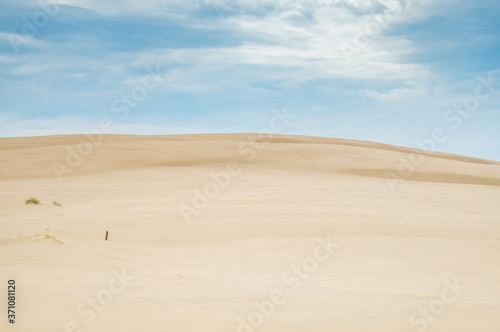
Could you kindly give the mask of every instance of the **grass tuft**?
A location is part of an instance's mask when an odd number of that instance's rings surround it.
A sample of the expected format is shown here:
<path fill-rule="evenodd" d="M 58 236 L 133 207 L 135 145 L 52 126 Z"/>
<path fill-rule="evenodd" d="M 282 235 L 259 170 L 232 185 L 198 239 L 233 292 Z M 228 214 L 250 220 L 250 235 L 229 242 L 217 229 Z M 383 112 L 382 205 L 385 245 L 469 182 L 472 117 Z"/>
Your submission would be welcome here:
<path fill-rule="evenodd" d="M 31 204 L 38 205 L 40 204 L 40 200 L 39 202 L 38 198 L 34 197 L 30 197 L 30 198 L 25 200 L 25 203 L 26 205 Z"/>
<path fill-rule="evenodd" d="M 53 205 L 61 207 L 59 206 L 63 206 L 61 204 L 56 201 L 53 201 Z"/>

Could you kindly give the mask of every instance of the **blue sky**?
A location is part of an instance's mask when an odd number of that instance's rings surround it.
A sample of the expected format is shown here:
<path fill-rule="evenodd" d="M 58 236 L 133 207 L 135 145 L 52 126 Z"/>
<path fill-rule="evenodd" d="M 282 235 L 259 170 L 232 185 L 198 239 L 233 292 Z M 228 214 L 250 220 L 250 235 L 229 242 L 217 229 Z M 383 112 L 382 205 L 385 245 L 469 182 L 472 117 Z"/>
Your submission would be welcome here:
<path fill-rule="evenodd" d="M 500 5 L 498 1 L 433 0 L 182 0 L 104 1 L 100 0 L 14 1 L 0 0 L 0 137 L 81 133 L 97 128 L 102 119 L 110 119 L 116 127 L 113 133 L 152 134 L 258 132 L 267 126 L 275 110 L 286 109 L 297 116 L 282 133 L 368 140 L 412 147 L 431 137 L 437 127 L 445 132 L 446 140 L 436 143 L 436 150 L 491 159 L 500 160 Z M 143 98 L 133 97 L 134 105 L 125 119 L 113 112 L 124 96 L 144 91 L 143 81 L 154 77 L 159 79 Z M 456 110 L 468 104 L 464 112 Z"/>

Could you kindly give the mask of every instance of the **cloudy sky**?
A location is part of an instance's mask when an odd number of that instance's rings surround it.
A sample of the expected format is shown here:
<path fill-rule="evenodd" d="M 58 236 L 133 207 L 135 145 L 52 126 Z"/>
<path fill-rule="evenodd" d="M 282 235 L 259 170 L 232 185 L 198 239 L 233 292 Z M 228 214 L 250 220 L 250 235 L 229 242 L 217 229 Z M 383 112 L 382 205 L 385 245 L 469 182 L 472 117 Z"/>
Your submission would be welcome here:
<path fill-rule="evenodd" d="M 493 0 L 292 0 L 98 0 L 20 1 L 0 0 L 0 136 L 27 136 L 89 132 L 97 129 L 104 118 L 114 124 L 113 133 L 146 134 L 257 132 L 267 127 L 275 111 L 285 109 L 296 116 L 282 133 L 368 140 L 414 147 L 433 140 L 436 150 L 500 160 L 500 2 Z"/>

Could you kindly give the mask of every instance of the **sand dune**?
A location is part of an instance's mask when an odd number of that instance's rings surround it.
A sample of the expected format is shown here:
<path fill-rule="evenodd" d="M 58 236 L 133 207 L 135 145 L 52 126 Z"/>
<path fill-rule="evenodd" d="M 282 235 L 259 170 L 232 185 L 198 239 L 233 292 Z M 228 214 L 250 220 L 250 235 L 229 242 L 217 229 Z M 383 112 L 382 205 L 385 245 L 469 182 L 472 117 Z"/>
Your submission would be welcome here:
<path fill-rule="evenodd" d="M 441 153 L 430 153 L 378 143 L 329 138 L 281 135 L 266 139 L 252 134 L 216 134 L 210 135 L 140 136 L 117 135 L 88 137 L 77 135 L 0 139 L 0 275 L 5 291 L 0 307 L 6 316 L 0 320 L 0 331 L 291 331 L 500 331 L 500 162 Z M 6 295 L 8 280 L 16 280 L 16 323 L 8 324 Z M 24 200 L 31 196 L 39 198 L 42 205 L 24 205 Z M 104 241 L 105 231 L 109 231 L 109 241 Z"/>

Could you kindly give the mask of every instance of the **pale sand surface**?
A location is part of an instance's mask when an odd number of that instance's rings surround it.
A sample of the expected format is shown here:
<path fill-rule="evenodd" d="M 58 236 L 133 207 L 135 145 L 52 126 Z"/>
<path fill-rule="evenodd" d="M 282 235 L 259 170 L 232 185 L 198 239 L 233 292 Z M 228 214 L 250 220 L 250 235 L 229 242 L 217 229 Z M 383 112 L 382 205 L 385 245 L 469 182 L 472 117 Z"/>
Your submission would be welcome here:
<path fill-rule="evenodd" d="M 87 141 L 83 136 L 0 138 L 0 331 L 61 332 L 73 321 L 83 331 L 237 331 L 239 317 L 245 318 L 255 310 L 254 302 L 266 300 L 275 289 L 283 291 L 283 302 L 255 331 L 325 332 L 330 331 L 418 331 L 418 326 L 409 325 L 409 316 L 441 298 L 447 280 L 456 280 L 466 286 L 427 327 L 426 331 L 500 331 L 500 163 L 448 154 L 431 154 L 409 179 L 392 187 L 385 177 L 387 170 L 396 170 L 415 150 L 368 142 L 296 136 L 278 136 L 249 163 L 237 148 L 250 134 L 146 136 L 105 136 L 102 145 L 94 149 L 75 170 L 58 181 L 51 164 L 66 160 L 66 146 Z M 201 189 L 211 180 L 210 172 L 223 170 L 230 159 L 240 161 L 242 172 L 186 226 L 178 206 L 193 199 L 193 189 Z M 340 246 L 295 288 L 281 280 L 284 273 L 314 254 L 318 239 L 331 236 Z M 88 324 L 76 309 L 89 298 L 108 290 L 113 271 L 123 271 L 134 277 Z M 7 280 L 16 280 L 16 324 L 7 322 Z M 43 205 L 24 205 L 25 198 L 36 195 Z M 105 230 L 110 231 L 110 240 L 104 241 Z M 51 205 L 54 199 L 63 207 Z"/>

